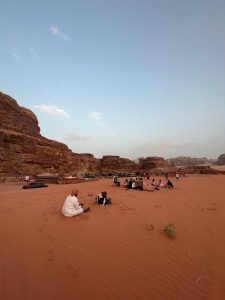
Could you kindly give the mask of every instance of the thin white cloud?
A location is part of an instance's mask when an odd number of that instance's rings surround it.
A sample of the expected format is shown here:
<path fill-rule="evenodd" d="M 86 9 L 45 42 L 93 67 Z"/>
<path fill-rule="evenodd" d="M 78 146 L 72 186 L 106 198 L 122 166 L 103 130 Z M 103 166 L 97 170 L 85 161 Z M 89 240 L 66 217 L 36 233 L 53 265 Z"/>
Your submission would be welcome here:
<path fill-rule="evenodd" d="M 91 112 L 91 118 L 95 121 L 101 120 L 100 119 L 100 113 L 98 112 Z"/>
<path fill-rule="evenodd" d="M 52 34 L 55 36 L 56 36 L 61 39 L 66 41 L 70 41 L 71 39 L 69 36 L 64 33 L 55 25 L 51 25 L 50 29 Z"/>
<path fill-rule="evenodd" d="M 71 134 L 69 135 L 65 138 L 66 140 L 72 142 L 81 140 L 80 141 L 84 140 L 83 141 L 88 139 L 88 137 L 86 136 L 82 136 L 74 134 Z"/>
<path fill-rule="evenodd" d="M 56 106 L 40 105 L 35 105 L 34 107 L 45 113 L 49 115 L 56 116 L 54 115 L 59 115 L 65 117 L 69 117 L 69 114 L 64 111 L 63 109 L 59 108 Z"/>
<path fill-rule="evenodd" d="M 111 135 L 113 136 L 117 136 L 117 133 L 116 132 L 112 132 Z"/>
<path fill-rule="evenodd" d="M 35 49 L 33 48 L 28 49 L 30 50 L 30 54 L 35 57 L 39 56 L 38 55 Z"/>
<path fill-rule="evenodd" d="M 102 121 L 100 115 L 100 113 L 98 112 L 91 112 L 91 115 L 90 116 L 93 121 L 96 122 L 97 125 L 101 127 L 108 127 L 108 124 L 107 124 L 103 122 Z"/>
<path fill-rule="evenodd" d="M 21 60 L 17 52 L 13 51 L 12 53 L 12 57 L 17 61 L 20 62 Z"/>
<path fill-rule="evenodd" d="M 117 114 L 117 117 L 124 120 L 127 119 L 127 116 L 122 114 Z"/>

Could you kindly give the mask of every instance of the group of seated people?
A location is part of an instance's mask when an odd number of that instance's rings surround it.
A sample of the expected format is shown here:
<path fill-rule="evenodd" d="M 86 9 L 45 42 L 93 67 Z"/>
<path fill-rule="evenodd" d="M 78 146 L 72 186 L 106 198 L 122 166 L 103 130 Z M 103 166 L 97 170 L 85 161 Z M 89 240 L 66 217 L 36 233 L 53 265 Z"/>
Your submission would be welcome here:
<path fill-rule="evenodd" d="M 173 187 L 173 182 L 172 184 L 171 180 L 168 179 L 167 182 L 168 183 L 164 186 L 163 180 L 161 179 L 160 178 L 157 184 L 155 178 L 153 178 L 152 181 L 151 185 L 155 187 L 156 190 L 160 190 L 159 189 L 164 187 L 167 188 L 172 189 Z"/>
<path fill-rule="evenodd" d="M 141 177 L 138 177 L 134 178 L 130 178 L 129 180 L 127 179 L 125 180 L 124 185 L 127 189 L 136 189 L 143 190 L 146 185 L 145 183 L 144 185 L 143 179 Z M 151 184 L 157 190 L 159 190 L 161 188 L 167 188 L 171 189 L 173 188 L 173 184 L 168 178 L 167 183 L 165 186 L 162 179 L 159 179 L 157 183 L 154 177 Z"/>
<path fill-rule="evenodd" d="M 135 178 L 130 178 L 129 180 L 127 179 L 125 180 L 124 185 L 127 189 L 131 189 L 142 190 L 144 189 L 144 185 L 143 180 L 141 177 L 137 177 Z"/>
<path fill-rule="evenodd" d="M 67 217 L 71 217 L 80 214 L 88 212 L 90 209 L 90 207 L 85 208 L 81 202 L 80 204 L 77 197 L 78 195 L 78 190 L 72 190 L 70 194 L 66 198 L 62 208 L 62 214 Z M 143 180 L 140 176 L 135 178 L 125 179 L 124 186 L 128 189 L 136 189 L 143 190 L 144 185 Z M 107 193 L 108 192 L 104 191 L 102 192 L 101 192 L 96 196 L 95 200 L 97 204 L 102 205 L 112 204 L 112 199 L 107 197 Z M 165 187 L 171 189 L 173 188 L 173 184 L 168 178 L 167 182 L 168 183 L 164 186 L 162 179 L 159 179 L 158 183 L 157 184 L 154 177 L 152 181 L 151 185 L 155 187 L 156 190 L 159 190 L 160 188 Z M 116 179 L 115 183 L 116 181 L 117 183 L 117 177 Z"/>

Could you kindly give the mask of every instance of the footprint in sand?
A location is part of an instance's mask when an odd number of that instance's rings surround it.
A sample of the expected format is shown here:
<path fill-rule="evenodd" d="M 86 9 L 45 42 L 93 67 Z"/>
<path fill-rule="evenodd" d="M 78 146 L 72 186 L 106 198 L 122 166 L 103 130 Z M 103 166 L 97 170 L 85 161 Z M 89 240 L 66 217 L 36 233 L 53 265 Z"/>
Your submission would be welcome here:
<path fill-rule="evenodd" d="M 153 207 L 158 208 L 162 208 L 162 205 L 156 205 Z"/>
<path fill-rule="evenodd" d="M 75 268 L 71 265 L 73 264 L 70 264 L 68 261 L 65 265 L 65 269 L 67 270 L 71 270 Z"/>
<path fill-rule="evenodd" d="M 49 262 L 54 261 L 54 251 L 55 250 L 51 249 L 48 251 L 47 258 L 47 259 Z"/>
<path fill-rule="evenodd" d="M 145 230 L 148 231 L 153 231 L 154 230 L 154 226 L 151 224 L 145 224 L 144 227 Z"/>
<path fill-rule="evenodd" d="M 45 227 L 42 225 L 38 228 L 39 233 L 40 232 L 42 232 Z"/>
<path fill-rule="evenodd" d="M 58 213 L 54 211 L 50 212 L 50 215 L 58 215 Z"/>
<path fill-rule="evenodd" d="M 65 269 L 69 271 L 71 274 L 74 280 L 75 279 L 78 277 L 78 271 L 79 270 L 75 269 L 74 268 L 68 261 L 65 265 Z"/>
<path fill-rule="evenodd" d="M 50 235 L 46 235 L 46 238 L 51 242 L 52 242 L 56 239 L 54 237 Z"/>
<path fill-rule="evenodd" d="M 78 270 L 73 270 L 72 275 L 73 279 L 76 279 L 78 276 Z"/>
<path fill-rule="evenodd" d="M 133 210 L 135 209 L 125 205 L 123 206 L 118 207 L 121 209 L 119 210 L 125 211 L 129 210 Z"/>
<path fill-rule="evenodd" d="M 10 209 L 6 209 L 4 212 L 4 213 L 8 213 L 13 211 L 12 208 L 8 208 Z"/>

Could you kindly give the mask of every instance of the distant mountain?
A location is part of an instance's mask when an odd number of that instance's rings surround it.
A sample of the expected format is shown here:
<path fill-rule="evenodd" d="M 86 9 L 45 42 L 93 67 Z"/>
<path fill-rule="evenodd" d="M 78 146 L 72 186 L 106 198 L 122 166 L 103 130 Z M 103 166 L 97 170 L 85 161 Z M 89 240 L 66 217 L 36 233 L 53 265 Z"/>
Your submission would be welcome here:
<path fill-rule="evenodd" d="M 209 163 L 209 164 L 215 162 L 215 160 L 211 159 L 207 159 L 206 157 L 196 158 L 185 156 L 178 156 L 180 157 L 171 158 L 166 160 L 173 166 L 191 166 L 204 164 Z"/>
<path fill-rule="evenodd" d="M 215 165 L 225 165 L 225 153 L 220 155 L 215 163 Z"/>

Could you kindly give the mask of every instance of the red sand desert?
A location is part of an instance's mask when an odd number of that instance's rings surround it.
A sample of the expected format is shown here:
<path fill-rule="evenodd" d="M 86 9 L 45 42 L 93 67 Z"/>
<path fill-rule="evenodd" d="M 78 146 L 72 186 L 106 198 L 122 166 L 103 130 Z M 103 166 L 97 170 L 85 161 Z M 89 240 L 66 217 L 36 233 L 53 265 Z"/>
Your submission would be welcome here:
<path fill-rule="evenodd" d="M 19 184 L 0 184 L 0 300 L 60 300 L 64 299 L 129 300 L 221 300 L 225 298 L 225 176 L 201 176 L 182 177 L 178 182 L 173 179 L 175 190 L 145 191 L 126 190 L 122 187 L 112 187 L 112 181 L 108 179 L 83 183 L 75 185 L 79 190 L 79 201 L 91 207 L 90 212 L 71 218 L 65 218 L 60 213 L 64 200 L 74 185 L 49 185 L 48 188 L 28 190 L 23 190 Z M 94 202 L 94 196 L 105 189 L 114 202 L 111 206 L 97 206 Z M 176 238 L 168 238 L 162 229 L 170 223 L 176 223 Z"/>

